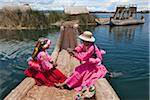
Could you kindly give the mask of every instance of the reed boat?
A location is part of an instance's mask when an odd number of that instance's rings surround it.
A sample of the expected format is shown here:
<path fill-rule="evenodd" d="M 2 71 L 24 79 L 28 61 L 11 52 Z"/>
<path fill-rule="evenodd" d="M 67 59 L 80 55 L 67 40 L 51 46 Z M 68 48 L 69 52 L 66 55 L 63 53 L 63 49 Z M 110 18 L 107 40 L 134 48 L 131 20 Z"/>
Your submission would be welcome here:
<path fill-rule="evenodd" d="M 95 20 L 98 25 L 110 25 L 110 18 L 96 18 Z"/>
<path fill-rule="evenodd" d="M 74 90 L 63 90 L 53 87 L 41 86 L 37 86 L 33 78 L 27 77 L 22 81 L 22 82 L 7 95 L 4 99 L 5 100 L 75 100 L 75 98 L 76 94 Z M 80 63 L 77 59 L 70 55 L 69 54 L 66 50 L 68 48 L 74 48 L 79 44 L 79 40 L 77 39 L 79 32 L 78 33 L 78 28 L 73 26 L 77 26 L 75 22 L 70 21 L 68 22 L 64 22 L 61 28 L 60 33 L 61 33 L 59 37 L 55 48 L 51 55 L 53 59 L 58 65 L 58 67 L 57 68 L 63 72 L 66 76 L 69 76 L 74 68 L 76 66 L 80 64 Z M 120 100 L 118 96 L 112 87 L 109 83 L 105 78 L 101 78 L 103 79 L 99 79 L 95 84 L 96 90 L 95 100 Z"/>
<path fill-rule="evenodd" d="M 127 5 L 129 6 L 125 5 L 118 5 L 116 8 L 116 10 L 113 16 L 109 18 L 97 18 L 95 19 L 96 23 L 98 23 L 100 25 L 107 25 L 118 26 L 129 25 L 133 25 L 144 24 L 145 21 L 143 16 L 140 17 L 142 18 L 136 18 L 137 16 L 137 5 Z"/>
<path fill-rule="evenodd" d="M 110 25 L 120 26 L 129 25 L 133 25 L 144 24 L 145 20 L 143 19 L 135 19 L 131 18 L 132 19 L 117 20 L 119 19 L 115 20 L 117 19 L 111 19 L 110 21 Z"/>

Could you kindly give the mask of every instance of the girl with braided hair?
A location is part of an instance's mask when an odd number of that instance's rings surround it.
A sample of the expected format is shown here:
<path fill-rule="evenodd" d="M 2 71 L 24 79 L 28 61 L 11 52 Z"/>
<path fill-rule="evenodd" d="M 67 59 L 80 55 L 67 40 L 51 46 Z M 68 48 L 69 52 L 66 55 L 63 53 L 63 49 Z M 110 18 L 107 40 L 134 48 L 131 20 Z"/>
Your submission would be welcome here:
<path fill-rule="evenodd" d="M 61 83 L 65 81 L 67 77 L 56 68 L 54 67 L 58 66 L 53 62 L 51 57 L 46 50 L 47 49 L 50 47 L 51 43 L 51 41 L 49 39 L 45 38 L 40 38 L 36 44 L 36 45 L 32 54 L 32 58 L 28 59 L 27 64 L 28 62 L 29 68 L 24 71 L 26 72 L 24 72 L 27 76 L 32 77 L 36 80 L 37 85 L 56 86 L 53 84 L 55 83 Z"/>

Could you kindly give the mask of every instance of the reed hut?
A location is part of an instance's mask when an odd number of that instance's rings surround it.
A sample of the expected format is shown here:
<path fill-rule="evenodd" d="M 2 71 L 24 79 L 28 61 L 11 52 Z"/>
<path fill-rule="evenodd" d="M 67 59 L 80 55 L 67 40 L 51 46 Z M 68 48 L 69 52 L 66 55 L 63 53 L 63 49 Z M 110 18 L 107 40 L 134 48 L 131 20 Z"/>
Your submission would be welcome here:
<path fill-rule="evenodd" d="M 75 20 L 79 20 L 79 24 L 82 25 L 96 25 L 95 20 L 96 17 L 94 15 L 90 14 L 86 6 L 72 6 L 74 7 L 68 6 L 70 7 L 65 7 L 64 12 L 67 16 L 67 20 L 66 18 L 67 21 Z"/>
<path fill-rule="evenodd" d="M 22 29 L 43 28 L 47 27 L 47 23 L 46 16 L 43 16 L 45 15 L 39 12 L 35 11 L 32 10 L 30 5 L 26 4 L 22 5 L 12 5 L 6 6 L 1 9 L 0 22 L 0 28 L 7 29 Z"/>
<path fill-rule="evenodd" d="M 22 12 L 22 13 L 31 11 L 32 10 L 29 4 L 26 4 L 22 5 L 11 5 L 3 7 L 2 10 L 4 12 L 8 11 L 17 12 Z"/>
<path fill-rule="evenodd" d="M 70 7 L 65 7 L 65 11 L 64 9 L 65 14 L 73 15 L 84 14 L 89 14 L 89 13 L 88 9 L 84 6 L 72 6 L 74 7 L 68 6 Z"/>

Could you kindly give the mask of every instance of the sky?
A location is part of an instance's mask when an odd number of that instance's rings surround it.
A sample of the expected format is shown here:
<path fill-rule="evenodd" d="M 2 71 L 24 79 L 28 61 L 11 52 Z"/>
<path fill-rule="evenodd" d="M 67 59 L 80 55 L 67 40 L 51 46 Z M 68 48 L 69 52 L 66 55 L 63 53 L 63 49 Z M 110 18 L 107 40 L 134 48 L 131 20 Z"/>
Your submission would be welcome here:
<path fill-rule="evenodd" d="M 64 7 L 69 6 L 85 6 L 89 9 L 87 10 L 94 11 L 115 11 L 116 6 L 119 5 L 123 5 L 136 4 L 138 8 L 138 11 L 145 10 L 150 10 L 150 0 L 0 0 L 0 8 L 1 8 L 8 5 L 20 5 L 28 3 L 31 7 L 32 9 L 39 10 L 64 10 Z"/>

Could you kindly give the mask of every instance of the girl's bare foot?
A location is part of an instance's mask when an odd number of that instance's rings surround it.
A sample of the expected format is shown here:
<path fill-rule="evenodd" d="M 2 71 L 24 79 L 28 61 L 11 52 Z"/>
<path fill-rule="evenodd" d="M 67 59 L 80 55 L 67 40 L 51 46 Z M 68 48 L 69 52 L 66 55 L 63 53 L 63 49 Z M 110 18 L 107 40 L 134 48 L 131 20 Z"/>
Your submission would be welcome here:
<path fill-rule="evenodd" d="M 69 88 L 67 84 L 63 83 L 57 83 L 59 84 L 55 83 L 54 84 L 56 88 L 64 89 L 71 90 L 70 86 Z"/>
<path fill-rule="evenodd" d="M 54 83 L 54 86 L 57 88 L 64 89 L 63 86 L 65 84 L 61 83 Z"/>

